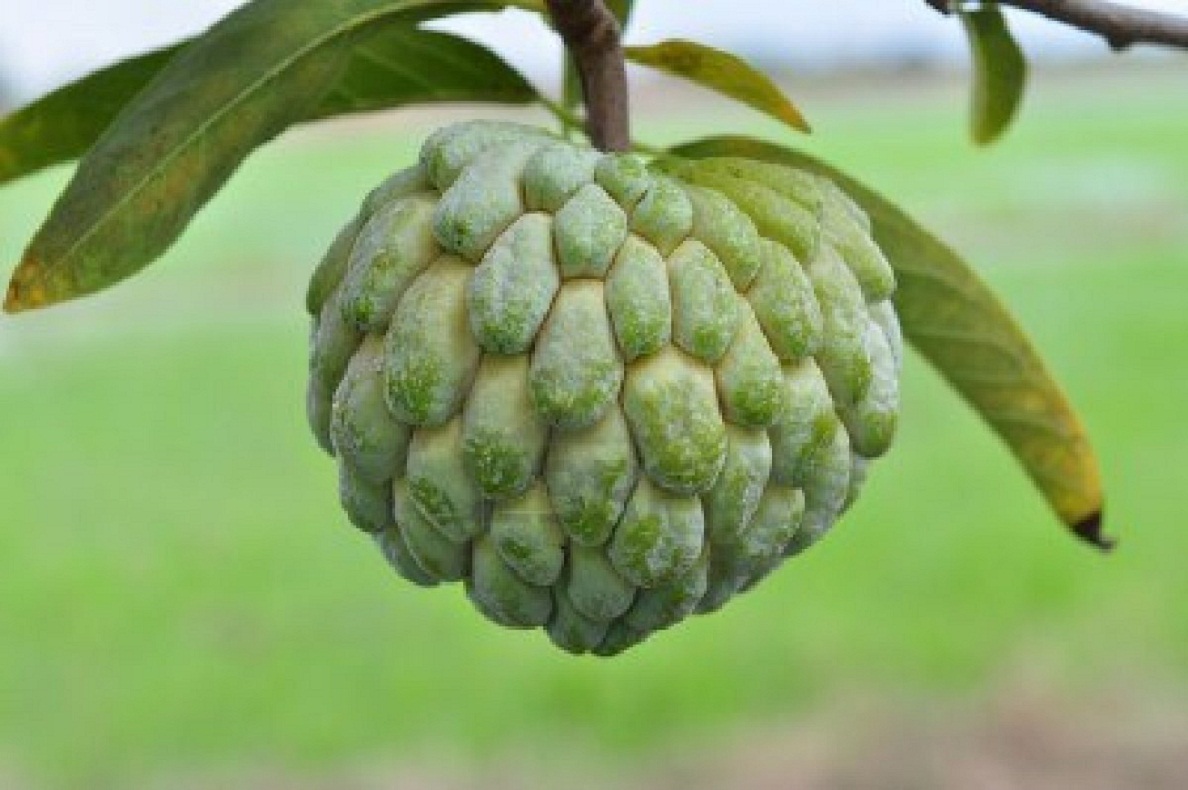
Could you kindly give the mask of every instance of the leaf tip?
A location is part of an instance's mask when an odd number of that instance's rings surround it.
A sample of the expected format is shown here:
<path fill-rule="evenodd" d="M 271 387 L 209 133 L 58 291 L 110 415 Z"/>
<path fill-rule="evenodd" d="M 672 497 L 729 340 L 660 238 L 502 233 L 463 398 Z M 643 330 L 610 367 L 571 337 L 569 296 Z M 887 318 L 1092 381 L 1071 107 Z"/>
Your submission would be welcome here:
<path fill-rule="evenodd" d="M 34 258 L 26 257 L 17 268 L 8 285 L 4 301 L 3 308 L 6 313 L 13 314 L 45 306 L 51 301 L 45 288 L 30 281 L 29 272 L 35 271 L 39 268 Z"/>
<path fill-rule="evenodd" d="M 14 314 L 22 311 L 21 289 L 15 278 L 9 283 L 3 305 L 4 312 Z"/>
<path fill-rule="evenodd" d="M 983 147 L 988 147 L 998 138 L 999 134 L 997 131 L 988 131 L 974 127 L 971 131 L 971 140 L 976 146 Z"/>
<path fill-rule="evenodd" d="M 812 134 L 812 129 L 807 119 L 800 109 L 791 101 L 785 97 L 781 96 L 777 107 L 773 108 L 772 115 L 793 129 L 806 134 Z"/>
<path fill-rule="evenodd" d="M 1072 530 L 1078 537 L 1105 552 L 1111 551 L 1116 545 L 1116 540 L 1103 534 L 1102 511 L 1099 509 L 1072 525 Z"/>

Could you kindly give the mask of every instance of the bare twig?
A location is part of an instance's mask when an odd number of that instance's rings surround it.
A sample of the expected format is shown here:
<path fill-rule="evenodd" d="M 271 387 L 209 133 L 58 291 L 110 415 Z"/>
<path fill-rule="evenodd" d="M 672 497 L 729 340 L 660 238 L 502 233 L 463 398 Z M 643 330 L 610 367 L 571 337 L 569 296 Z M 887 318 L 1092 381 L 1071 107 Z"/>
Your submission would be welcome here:
<path fill-rule="evenodd" d="M 1188 15 L 1173 14 L 1136 8 L 1107 0 L 997 0 L 1000 5 L 1016 7 L 1103 37 L 1113 49 L 1123 49 L 1137 43 L 1156 44 L 1175 48 L 1188 49 Z M 951 0 L 925 0 L 927 4 L 943 13 L 949 13 Z"/>
<path fill-rule="evenodd" d="M 554 24 L 573 56 L 581 79 L 587 114 L 587 129 L 593 144 L 603 151 L 627 151 L 630 147 L 628 96 L 625 63 L 620 41 L 620 27 L 618 21 L 601 0 L 545 0 Z"/>

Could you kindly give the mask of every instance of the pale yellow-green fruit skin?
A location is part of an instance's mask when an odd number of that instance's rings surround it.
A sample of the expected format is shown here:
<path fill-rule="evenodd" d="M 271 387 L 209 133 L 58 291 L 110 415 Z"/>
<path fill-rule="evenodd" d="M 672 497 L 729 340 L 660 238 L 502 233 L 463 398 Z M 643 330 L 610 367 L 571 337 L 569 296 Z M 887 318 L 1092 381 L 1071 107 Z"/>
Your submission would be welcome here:
<path fill-rule="evenodd" d="M 833 184 L 807 172 L 738 158 L 650 162 L 631 154 L 605 155 L 528 126 L 476 120 L 443 128 L 426 140 L 417 163 L 380 184 L 336 238 L 311 279 L 307 302 L 313 321 L 307 406 L 311 427 L 320 444 L 338 460 L 340 502 L 352 523 L 373 536 L 394 570 L 420 587 L 461 581 L 477 609 L 497 624 L 542 629 L 557 646 L 574 653 L 615 654 L 695 613 L 712 612 L 822 536 L 854 501 L 871 460 L 887 452 L 896 428 L 902 341 L 893 304 L 895 278 L 860 209 Z"/>

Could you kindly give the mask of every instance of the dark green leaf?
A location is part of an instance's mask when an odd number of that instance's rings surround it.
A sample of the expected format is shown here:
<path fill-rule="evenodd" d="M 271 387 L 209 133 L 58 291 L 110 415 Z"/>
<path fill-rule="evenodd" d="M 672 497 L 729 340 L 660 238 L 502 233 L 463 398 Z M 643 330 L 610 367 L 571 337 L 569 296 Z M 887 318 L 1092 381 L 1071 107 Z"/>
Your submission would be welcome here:
<path fill-rule="evenodd" d="M 1103 547 L 1109 543 L 1101 534 L 1102 495 L 1096 458 L 1079 418 L 1015 319 L 973 270 L 954 251 L 918 225 L 900 209 L 864 185 L 808 155 L 749 137 L 715 137 L 680 146 L 670 153 L 683 157 L 741 156 L 813 170 L 832 179 L 865 209 L 871 218 L 874 235 L 894 267 L 899 283 L 895 301 L 907 338 L 1001 436 L 1060 518 L 1081 537 Z"/>
<path fill-rule="evenodd" d="M 122 61 L 54 91 L 0 121 L 0 184 L 58 163 L 76 158 L 88 149 L 124 105 L 155 76 L 179 49 L 180 45 L 150 52 Z"/>
<path fill-rule="evenodd" d="M 746 104 L 779 120 L 799 131 L 809 132 L 809 126 L 797 108 L 769 78 L 735 55 L 694 42 L 681 40 L 669 40 L 654 45 L 625 47 L 625 54 L 629 60 L 684 78 Z"/>
<path fill-rule="evenodd" d="M 513 68 L 482 46 L 453 35 L 400 24 L 378 32 L 352 50 L 344 74 L 306 120 L 314 120 L 348 113 L 373 111 L 415 102 L 454 101 L 532 102 L 537 93 Z M 126 60 L 69 84 L 0 121 L 0 184 L 84 155 L 120 111 L 187 42 L 183 43 Z"/>
<path fill-rule="evenodd" d="M 344 74 L 305 120 L 316 120 L 346 114 L 375 111 L 415 103 L 466 101 L 474 102 L 529 103 L 539 98 L 537 92 L 515 69 L 482 45 L 454 35 L 405 25 L 394 25 L 369 38 L 351 51 Z"/>
<path fill-rule="evenodd" d="M 959 11 L 969 41 L 973 62 L 973 77 L 971 119 L 971 133 L 975 142 L 982 145 L 989 144 L 999 137 L 1011 123 L 1020 105 L 1026 84 L 1027 66 L 1024 54 L 1008 28 L 1005 18 L 997 5 L 983 5 L 975 10 Z"/>
<path fill-rule="evenodd" d="M 129 102 L 99 138 L 30 245 L 9 286 L 4 308 L 11 312 L 39 307 L 99 290 L 138 271 L 162 253 L 250 152 L 296 122 L 318 115 L 324 97 L 341 105 L 354 102 L 331 92 L 350 71 L 350 57 L 354 47 L 389 26 L 461 11 L 514 5 L 540 10 L 536 0 L 491 0 L 484 2 L 449 0 L 342 0 L 297 4 L 284 0 L 257 0 L 225 18 L 167 62 L 154 79 Z M 399 64 L 399 58 L 351 84 L 371 86 L 359 106 L 371 108 L 377 76 Z"/>

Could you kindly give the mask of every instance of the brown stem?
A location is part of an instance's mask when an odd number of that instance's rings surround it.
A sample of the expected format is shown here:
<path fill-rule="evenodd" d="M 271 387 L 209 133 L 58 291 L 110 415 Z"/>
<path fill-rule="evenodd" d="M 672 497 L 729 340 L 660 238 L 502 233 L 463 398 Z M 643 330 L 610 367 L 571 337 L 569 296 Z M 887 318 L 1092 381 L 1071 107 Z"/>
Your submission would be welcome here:
<path fill-rule="evenodd" d="M 1188 16 L 1135 8 L 1107 0 L 998 0 L 998 4 L 1019 8 L 1103 37 L 1115 49 L 1123 49 L 1138 42 L 1188 49 Z M 951 3 L 947 0 L 924 0 L 930 5 L 943 13 L 948 13 Z"/>
<path fill-rule="evenodd" d="M 580 76 L 587 114 L 587 130 L 594 145 L 603 151 L 627 151 L 630 147 L 628 96 L 625 63 L 620 41 L 620 27 L 618 21 L 601 0 L 545 0 L 554 24 L 573 56 Z"/>

